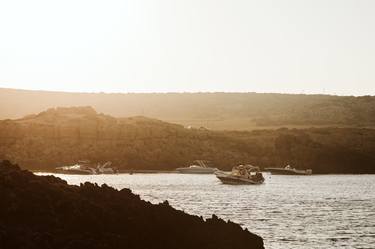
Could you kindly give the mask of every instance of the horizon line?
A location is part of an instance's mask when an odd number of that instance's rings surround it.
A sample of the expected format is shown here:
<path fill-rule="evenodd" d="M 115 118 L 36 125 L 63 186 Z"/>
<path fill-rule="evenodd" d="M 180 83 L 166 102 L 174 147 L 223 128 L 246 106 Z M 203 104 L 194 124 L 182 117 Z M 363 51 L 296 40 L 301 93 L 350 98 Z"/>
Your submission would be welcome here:
<path fill-rule="evenodd" d="M 16 88 L 2 87 L 0 85 L 0 90 L 26 91 L 38 92 L 55 93 L 90 94 L 216 94 L 220 93 L 225 94 L 270 94 L 293 95 L 309 95 L 313 96 L 320 95 L 327 96 L 350 97 L 375 97 L 375 95 L 368 94 L 366 95 L 354 95 L 356 94 L 348 95 L 332 93 L 304 92 L 299 93 L 291 92 L 275 92 L 267 91 L 263 92 L 247 91 L 208 91 L 210 90 L 204 91 L 155 91 L 151 92 L 141 91 L 137 92 L 135 91 L 131 92 L 121 91 L 81 91 L 59 90 L 37 89 Z"/>

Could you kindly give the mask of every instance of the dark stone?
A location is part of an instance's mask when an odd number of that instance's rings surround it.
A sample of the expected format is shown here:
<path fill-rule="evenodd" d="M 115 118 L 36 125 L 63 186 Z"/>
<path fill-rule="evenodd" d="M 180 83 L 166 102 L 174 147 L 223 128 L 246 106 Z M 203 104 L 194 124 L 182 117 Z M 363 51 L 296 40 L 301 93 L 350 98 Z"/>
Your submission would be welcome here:
<path fill-rule="evenodd" d="M 154 205 L 142 200 L 128 189 L 124 189 L 119 191 L 106 185 L 100 186 L 90 183 L 85 183 L 78 186 L 73 186 L 58 178 L 51 176 L 37 176 L 12 164 L 8 161 L 1 161 L 0 169 L 0 248 L 5 249 L 32 248 L 45 249 L 91 249 L 95 248 L 106 249 L 114 248 L 147 249 L 153 248 L 174 249 L 196 248 L 209 249 L 229 248 L 234 249 L 250 248 L 259 249 L 264 248 L 262 238 L 243 229 L 237 224 L 230 222 L 226 222 L 214 215 L 205 221 L 200 217 L 187 214 L 171 207 L 167 201 L 158 205 Z"/>

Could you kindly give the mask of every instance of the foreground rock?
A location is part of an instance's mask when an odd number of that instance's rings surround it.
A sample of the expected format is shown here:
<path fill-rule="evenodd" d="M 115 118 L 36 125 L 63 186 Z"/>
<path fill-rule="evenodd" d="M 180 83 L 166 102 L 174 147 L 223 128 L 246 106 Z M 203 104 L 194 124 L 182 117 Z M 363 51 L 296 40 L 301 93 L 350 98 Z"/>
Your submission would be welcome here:
<path fill-rule="evenodd" d="M 127 189 L 119 191 L 105 185 L 100 187 L 94 184 L 86 183 L 80 186 L 71 186 L 61 179 L 51 176 L 35 176 L 31 172 L 23 170 L 7 161 L 2 161 L 0 167 L 0 249 L 35 248 L 41 249 L 48 248 L 57 249 L 61 248 L 72 249 L 98 248 L 105 249 L 109 248 L 148 249 L 154 248 L 175 249 L 194 248 L 211 249 L 227 248 L 240 249 L 263 248 L 263 242 L 261 238 L 243 229 L 235 223 L 222 221 L 215 216 L 205 221 L 200 217 L 188 215 L 169 206 L 167 202 L 157 205 L 142 200 Z"/>

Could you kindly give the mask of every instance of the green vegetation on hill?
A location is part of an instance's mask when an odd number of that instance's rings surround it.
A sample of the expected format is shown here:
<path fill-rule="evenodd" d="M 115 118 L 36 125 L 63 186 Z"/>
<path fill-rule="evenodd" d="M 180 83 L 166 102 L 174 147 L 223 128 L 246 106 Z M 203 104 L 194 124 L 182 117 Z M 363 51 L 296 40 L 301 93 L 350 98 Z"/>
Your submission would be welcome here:
<path fill-rule="evenodd" d="M 293 94 L 249 93 L 139 93 L 120 94 L 90 93 L 71 93 L 4 89 L 0 89 L 0 119 L 11 118 L 19 118 L 31 113 L 37 113 L 51 107 L 64 106 L 91 106 L 99 111 L 116 117 L 137 116 L 141 115 L 187 126 L 198 127 L 202 126 L 212 129 L 220 130 L 224 129 L 231 130 L 249 130 L 263 128 L 278 128 L 283 127 L 300 128 L 334 126 L 343 127 L 375 127 L 375 97 L 369 96 L 356 97 L 348 96 L 315 95 Z"/>
<path fill-rule="evenodd" d="M 11 160 L 32 169 L 52 170 L 57 166 L 74 164 L 79 160 L 87 159 L 96 162 L 112 161 L 115 165 L 122 169 L 159 169 L 169 170 L 185 165 L 196 159 L 203 159 L 210 160 L 217 167 L 227 170 L 240 163 L 249 163 L 263 167 L 291 165 L 298 168 L 312 168 L 314 173 L 375 173 L 375 130 L 360 128 L 320 128 L 241 131 L 215 131 L 204 129 L 189 129 L 182 126 L 144 117 L 116 118 L 98 113 L 90 107 L 50 109 L 36 115 L 30 115 L 21 119 L 0 121 L 0 158 Z"/>

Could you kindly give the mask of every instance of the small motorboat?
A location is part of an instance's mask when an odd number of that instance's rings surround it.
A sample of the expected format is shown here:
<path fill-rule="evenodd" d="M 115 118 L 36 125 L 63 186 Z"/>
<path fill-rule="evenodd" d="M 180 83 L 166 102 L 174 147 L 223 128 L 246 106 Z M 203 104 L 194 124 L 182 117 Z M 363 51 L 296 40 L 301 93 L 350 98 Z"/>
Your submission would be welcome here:
<path fill-rule="evenodd" d="M 92 166 L 90 162 L 86 160 L 82 160 L 75 164 L 76 165 L 57 167 L 56 170 L 57 173 L 68 174 L 91 175 L 97 174 L 96 168 L 92 167 Z"/>
<path fill-rule="evenodd" d="M 75 165 L 58 167 L 56 169 L 56 173 L 69 174 L 92 175 L 101 174 L 114 174 L 118 172 L 119 171 L 115 168 L 108 167 L 111 165 L 111 162 L 107 162 L 103 164 L 98 163 L 98 164 L 91 163 L 90 161 L 86 160 L 82 160 L 78 161 Z"/>
<path fill-rule="evenodd" d="M 190 167 L 185 167 L 177 168 L 176 171 L 180 173 L 187 174 L 211 174 L 218 170 L 217 168 L 209 167 L 206 164 L 203 160 L 197 160 L 193 162 L 195 163 L 189 166 Z"/>
<path fill-rule="evenodd" d="M 231 172 L 227 172 L 221 171 L 219 170 L 215 172 L 216 177 L 223 183 L 226 184 L 238 185 L 243 184 L 262 184 L 265 180 L 261 172 L 260 171 L 259 167 L 254 166 L 250 165 L 240 165 L 233 168 Z"/>
<path fill-rule="evenodd" d="M 310 169 L 302 170 L 294 168 L 293 168 L 289 165 L 288 165 L 283 168 L 265 168 L 265 170 L 271 172 L 271 174 L 280 175 L 310 175 L 312 174 L 312 170 Z"/>

